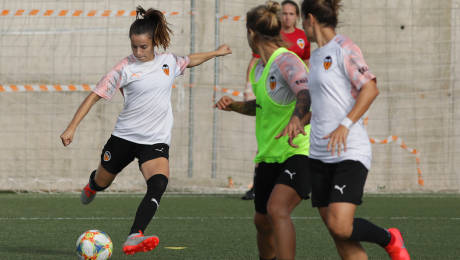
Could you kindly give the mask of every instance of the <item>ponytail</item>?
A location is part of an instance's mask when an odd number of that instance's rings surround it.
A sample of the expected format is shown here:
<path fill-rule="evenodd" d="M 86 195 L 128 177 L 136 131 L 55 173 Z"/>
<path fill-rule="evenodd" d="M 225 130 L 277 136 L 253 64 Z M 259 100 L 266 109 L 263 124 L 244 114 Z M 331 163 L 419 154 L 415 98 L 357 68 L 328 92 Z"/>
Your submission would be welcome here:
<path fill-rule="evenodd" d="M 133 35 L 148 34 L 152 40 L 153 47 L 160 46 L 165 50 L 169 47 L 170 41 L 170 34 L 172 34 L 172 30 L 170 29 L 165 17 L 161 11 L 151 8 L 147 10 L 143 9 L 140 5 L 136 9 L 136 20 L 132 24 L 130 28 L 129 34 L 130 38 Z"/>

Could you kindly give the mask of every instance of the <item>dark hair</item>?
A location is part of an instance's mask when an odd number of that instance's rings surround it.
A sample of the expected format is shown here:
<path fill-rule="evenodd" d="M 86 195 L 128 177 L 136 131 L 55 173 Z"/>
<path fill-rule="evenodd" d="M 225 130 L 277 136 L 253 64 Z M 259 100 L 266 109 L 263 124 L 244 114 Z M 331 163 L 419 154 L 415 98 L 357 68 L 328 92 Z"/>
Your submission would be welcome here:
<path fill-rule="evenodd" d="M 158 46 L 162 46 L 165 50 L 169 47 L 170 41 L 170 34 L 172 34 L 172 31 L 169 27 L 164 15 L 161 11 L 151 8 L 146 11 L 140 5 L 136 9 L 136 20 L 132 24 L 130 28 L 129 34 L 130 38 L 133 35 L 147 34 L 151 37 L 152 41 L 154 47 Z"/>
<path fill-rule="evenodd" d="M 280 34 L 282 25 L 281 27 L 280 10 L 281 8 L 278 2 L 268 1 L 266 4 L 257 6 L 249 11 L 246 16 L 246 25 L 247 29 L 250 29 L 255 32 L 256 35 L 255 40 L 258 41 L 263 40 L 267 41 L 274 42 L 280 46 L 284 46 L 284 43 L 282 39 Z"/>
<path fill-rule="evenodd" d="M 295 7 L 297 16 L 301 15 L 300 14 L 299 7 L 297 3 L 291 0 L 284 0 L 281 4 L 281 6 L 283 6 L 287 4 L 290 4 L 294 6 Z"/>
<path fill-rule="evenodd" d="M 341 3 L 340 5 L 341 0 L 304 0 L 301 6 L 301 9 L 303 17 L 307 17 L 308 14 L 312 14 L 318 21 L 318 22 L 327 26 L 327 27 L 331 27 L 335 28 L 338 23 L 338 12 L 341 7 Z"/>

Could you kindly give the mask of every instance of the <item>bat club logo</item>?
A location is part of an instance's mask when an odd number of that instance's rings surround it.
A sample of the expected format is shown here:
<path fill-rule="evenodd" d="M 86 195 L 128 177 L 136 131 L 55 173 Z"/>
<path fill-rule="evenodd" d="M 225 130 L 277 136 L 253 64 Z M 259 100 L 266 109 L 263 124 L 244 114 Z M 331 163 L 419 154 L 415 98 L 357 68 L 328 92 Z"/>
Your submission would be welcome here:
<path fill-rule="evenodd" d="M 273 90 L 276 88 L 276 78 L 273 76 L 271 76 L 269 80 L 270 82 L 270 89 Z"/>
<path fill-rule="evenodd" d="M 330 57 L 332 56 L 327 56 L 324 60 L 324 66 L 325 70 L 328 70 L 331 66 L 333 62 L 332 58 Z"/>
<path fill-rule="evenodd" d="M 166 64 L 165 63 L 162 67 L 163 72 L 168 76 L 169 76 L 169 66 Z"/>
<path fill-rule="evenodd" d="M 108 161 L 110 161 L 111 157 L 111 153 L 109 151 L 105 151 L 104 155 L 103 156 L 103 160 L 107 162 Z"/>
<path fill-rule="evenodd" d="M 297 41 L 297 45 L 302 49 L 304 49 L 305 45 L 305 41 L 301 38 L 300 37 Z"/>

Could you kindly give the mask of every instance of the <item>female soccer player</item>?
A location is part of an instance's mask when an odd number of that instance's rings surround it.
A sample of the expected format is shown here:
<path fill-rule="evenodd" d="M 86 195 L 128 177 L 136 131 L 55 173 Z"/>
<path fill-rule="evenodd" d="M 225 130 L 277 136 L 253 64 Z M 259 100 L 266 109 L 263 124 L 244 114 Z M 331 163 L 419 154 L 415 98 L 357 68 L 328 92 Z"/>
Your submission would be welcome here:
<path fill-rule="evenodd" d="M 287 43 L 287 49 L 297 54 L 304 62 L 308 67 L 310 55 L 310 43 L 307 39 L 303 30 L 297 28 L 297 21 L 300 17 L 300 9 L 297 3 L 291 0 L 284 0 L 281 4 L 281 33 L 282 39 Z M 246 80 L 246 87 L 244 91 L 244 100 L 246 101 L 255 98 L 252 89 L 252 85 L 249 79 L 249 75 L 252 68 L 260 57 L 258 54 L 253 53 L 247 69 Z M 242 199 L 254 199 L 254 187 L 246 192 Z"/>
<path fill-rule="evenodd" d="M 162 47 L 166 50 L 170 43 L 170 35 L 171 31 L 162 12 L 151 8 L 145 11 L 142 7 L 138 7 L 136 20 L 131 25 L 129 35 L 131 42 L 132 54 L 122 60 L 105 76 L 101 79 L 94 90 L 81 104 L 71 122 L 61 136 L 62 143 L 66 146 L 71 143 L 77 127 L 91 108 L 100 98 L 110 99 L 119 88 L 124 97 L 124 107 L 118 118 L 114 131 L 104 147 L 101 156 L 101 162 L 97 170 L 91 173 L 88 184 L 83 189 L 81 195 L 81 202 L 86 205 L 93 200 L 97 192 L 105 190 L 112 182 L 118 173 L 137 157 L 139 166 L 147 184 L 147 191 L 137 210 L 136 215 L 127 240 L 123 246 L 123 250 L 127 255 L 151 250 L 157 246 L 159 239 L 155 236 L 144 236 L 143 232 L 153 217 L 157 209 L 168 182 L 169 172 L 169 149 L 173 119 L 171 103 L 170 99 L 172 86 L 175 78 L 183 73 L 186 67 L 194 67 L 214 57 L 230 54 L 231 50 L 228 46 L 222 45 L 215 51 L 203 53 L 191 54 L 187 57 L 182 57 L 169 53 L 157 53 L 154 48 Z"/>
<path fill-rule="evenodd" d="M 251 101 L 237 102 L 227 96 L 222 97 L 215 105 L 218 109 L 236 112 L 247 115 L 256 116 L 256 136 L 258 147 L 255 163 L 259 163 L 255 178 L 255 215 L 254 219 L 257 232 L 257 241 L 260 259 L 295 259 L 295 231 L 290 215 L 293 210 L 302 200 L 307 198 L 310 191 L 310 183 L 306 165 L 308 161 L 308 137 L 304 127 L 310 105 L 310 98 L 307 86 L 307 69 L 304 63 L 293 53 L 282 47 L 284 43 L 280 35 L 281 23 L 279 14 L 280 6 L 277 2 L 269 2 L 254 8 L 247 13 L 247 36 L 249 45 L 254 53 L 259 54 L 261 58 L 251 71 L 250 77 L 256 99 Z M 290 137 L 298 133 L 304 133 L 294 139 Z M 277 138 L 281 133 L 289 135 L 281 138 Z"/>
<path fill-rule="evenodd" d="M 304 29 L 309 40 L 319 46 L 311 55 L 308 82 L 312 100 L 311 134 L 310 141 L 310 163 L 312 178 L 312 205 L 318 208 L 321 216 L 335 242 L 339 255 L 344 259 L 367 259 L 367 256 L 359 241 L 376 243 L 384 248 L 392 259 L 410 259 L 399 230 L 395 228 L 384 229 L 364 219 L 354 217 L 357 206 L 361 204 L 365 181 L 371 164 L 371 148 L 368 136 L 362 121 L 362 117 L 379 93 L 376 84 L 376 77 L 370 72 L 358 46 L 345 36 L 336 34 L 335 30 L 341 0 L 304 0 L 301 7 Z"/>

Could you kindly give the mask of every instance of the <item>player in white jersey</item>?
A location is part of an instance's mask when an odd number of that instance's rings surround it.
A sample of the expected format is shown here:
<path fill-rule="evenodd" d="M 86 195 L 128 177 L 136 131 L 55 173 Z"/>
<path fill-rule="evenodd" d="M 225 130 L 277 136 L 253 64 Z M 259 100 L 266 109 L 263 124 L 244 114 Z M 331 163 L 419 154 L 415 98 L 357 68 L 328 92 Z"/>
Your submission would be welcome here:
<path fill-rule="evenodd" d="M 137 157 L 139 166 L 147 184 L 147 191 L 137 210 L 136 215 L 127 240 L 123 246 L 123 250 L 127 255 L 152 250 L 158 245 L 159 239 L 155 236 L 144 236 L 143 233 L 159 206 L 160 200 L 167 186 L 169 174 L 169 149 L 173 119 L 171 103 L 171 92 L 174 79 L 178 76 L 183 74 L 185 68 L 196 66 L 214 57 L 230 54 L 232 50 L 226 45 L 220 46 L 217 50 L 209 52 L 192 54 L 182 57 L 169 53 L 159 53 L 154 49 L 162 47 L 166 50 L 169 45 L 171 31 L 162 12 L 154 9 L 145 10 L 138 6 L 136 19 L 130 27 L 129 35 L 133 53 L 114 66 L 111 71 L 100 80 L 96 87 L 81 104 L 67 128 L 60 137 L 65 147 L 71 143 L 77 127 L 94 104 L 102 98 L 110 99 L 119 89 L 124 98 L 124 105 L 123 110 L 119 115 L 113 132 L 106 144 L 101 154 L 101 162 L 98 168 L 91 173 L 89 182 L 81 192 L 81 202 L 86 205 L 93 200 L 97 192 L 105 190 L 112 182 L 120 171 Z"/>
<path fill-rule="evenodd" d="M 364 219 L 354 217 L 357 206 L 361 204 L 365 181 L 371 164 L 371 148 L 368 136 L 362 121 L 362 117 L 379 93 L 376 84 L 376 78 L 369 70 L 358 46 L 345 36 L 336 34 L 335 29 L 341 0 L 304 0 L 301 7 L 304 29 L 309 41 L 317 43 L 318 47 L 312 54 L 310 60 L 310 72 L 308 80 L 312 103 L 311 133 L 310 142 L 310 166 L 312 177 L 312 205 L 318 208 L 321 216 L 335 242 L 338 252 L 343 259 L 367 259 L 367 255 L 359 242 L 363 241 L 375 243 L 385 248 L 392 260 L 411 259 L 404 245 L 400 231 L 396 228 L 384 229 Z"/>

